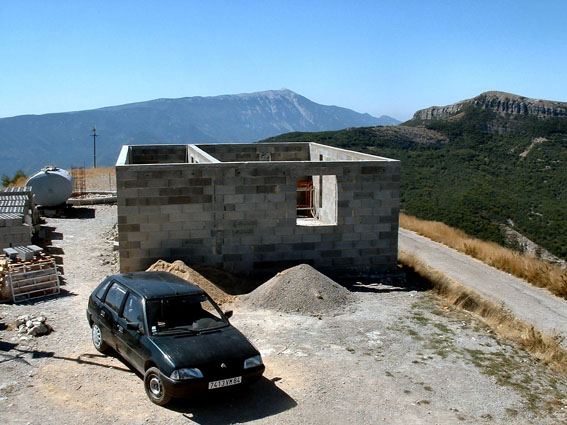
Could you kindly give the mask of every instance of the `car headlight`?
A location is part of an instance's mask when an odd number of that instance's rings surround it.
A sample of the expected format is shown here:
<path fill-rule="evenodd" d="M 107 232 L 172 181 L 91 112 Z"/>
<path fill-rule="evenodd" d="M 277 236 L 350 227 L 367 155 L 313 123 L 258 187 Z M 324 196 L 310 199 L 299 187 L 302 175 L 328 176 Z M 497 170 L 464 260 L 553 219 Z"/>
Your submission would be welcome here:
<path fill-rule="evenodd" d="M 245 360 L 244 363 L 244 369 L 252 368 L 258 366 L 262 365 L 263 363 L 260 355 L 259 355 L 252 357 Z"/>
<path fill-rule="evenodd" d="M 171 379 L 176 380 L 185 380 L 190 379 L 203 378 L 203 375 L 201 371 L 197 368 L 184 368 L 182 369 L 174 370 L 170 376 Z"/>

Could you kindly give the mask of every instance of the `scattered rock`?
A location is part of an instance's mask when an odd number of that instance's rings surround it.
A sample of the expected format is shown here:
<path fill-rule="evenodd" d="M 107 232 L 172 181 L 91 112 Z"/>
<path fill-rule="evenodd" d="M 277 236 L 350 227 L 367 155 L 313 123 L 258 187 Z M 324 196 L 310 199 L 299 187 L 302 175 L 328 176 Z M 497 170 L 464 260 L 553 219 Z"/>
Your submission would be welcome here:
<path fill-rule="evenodd" d="M 27 331 L 27 334 L 33 336 L 38 336 L 43 335 L 49 333 L 49 330 L 48 326 L 44 323 L 38 322 L 34 322 L 32 327 Z"/>
<path fill-rule="evenodd" d="M 26 315 L 18 317 L 12 326 L 17 329 L 19 334 L 22 338 L 29 339 L 24 336 L 39 336 L 48 334 L 52 331 L 52 327 L 48 324 L 46 316 L 42 314 L 42 315 L 36 317 L 33 315 Z"/>

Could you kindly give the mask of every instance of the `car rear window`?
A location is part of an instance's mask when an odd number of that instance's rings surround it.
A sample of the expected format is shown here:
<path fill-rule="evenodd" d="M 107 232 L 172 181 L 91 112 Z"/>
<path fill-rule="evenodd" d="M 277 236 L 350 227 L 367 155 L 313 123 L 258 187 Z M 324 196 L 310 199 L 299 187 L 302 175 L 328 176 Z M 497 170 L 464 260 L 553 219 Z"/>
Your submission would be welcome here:
<path fill-rule="evenodd" d="M 123 301 L 126 294 L 126 290 L 118 284 L 114 283 L 109 289 L 105 299 L 106 304 L 114 311 L 119 312 Z"/>

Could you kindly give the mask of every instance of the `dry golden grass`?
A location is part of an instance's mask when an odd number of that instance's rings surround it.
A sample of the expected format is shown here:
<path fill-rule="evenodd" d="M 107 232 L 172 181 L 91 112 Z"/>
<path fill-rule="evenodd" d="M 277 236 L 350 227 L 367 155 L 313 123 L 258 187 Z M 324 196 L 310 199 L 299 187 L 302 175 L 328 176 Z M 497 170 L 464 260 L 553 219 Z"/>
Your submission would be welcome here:
<path fill-rule="evenodd" d="M 29 178 L 29 176 L 24 176 L 26 177 L 21 177 L 14 182 L 8 185 L 7 187 L 21 187 L 25 186 L 26 183 Z"/>
<path fill-rule="evenodd" d="M 85 169 L 85 185 L 87 191 L 116 191 L 116 176 L 114 167 L 98 167 L 96 168 L 91 168 Z"/>
<path fill-rule="evenodd" d="M 532 326 L 516 318 L 502 307 L 484 298 L 422 262 L 413 255 L 400 249 L 399 256 L 399 262 L 404 266 L 409 268 L 419 276 L 427 281 L 432 287 L 434 291 L 447 301 L 451 305 L 464 309 L 476 315 L 497 334 L 502 338 L 519 345 L 536 358 L 549 364 L 561 372 L 567 372 L 567 351 L 560 344 L 557 339 L 546 335 L 537 330 Z"/>
<path fill-rule="evenodd" d="M 491 242 L 484 241 L 471 237 L 464 232 L 439 222 L 427 221 L 400 213 L 400 226 L 415 232 L 480 260 L 489 265 L 525 280 L 536 286 L 548 289 L 551 292 L 560 297 L 567 298 L 567 271 L 560 267 L 536 258 L 532 255 L 519 253 Z"/>

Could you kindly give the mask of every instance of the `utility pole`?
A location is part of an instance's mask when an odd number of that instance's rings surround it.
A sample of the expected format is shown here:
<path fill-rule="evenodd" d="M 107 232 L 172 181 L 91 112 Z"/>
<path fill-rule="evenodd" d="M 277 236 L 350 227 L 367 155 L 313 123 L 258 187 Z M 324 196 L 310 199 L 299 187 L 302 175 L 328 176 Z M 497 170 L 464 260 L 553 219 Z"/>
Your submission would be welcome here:
<path fill-rule="evenodd" d="M 96 126 L 93 126 L 92 130 L 91 130 L 93 134 L 92 133 L 93 141 L 93 152 L 94 158 L 93 165 L 94 163 L 94 168 L 96 168 L 96 138 L 98 135 L 96 132 Z"/>

